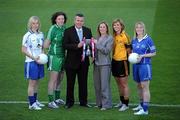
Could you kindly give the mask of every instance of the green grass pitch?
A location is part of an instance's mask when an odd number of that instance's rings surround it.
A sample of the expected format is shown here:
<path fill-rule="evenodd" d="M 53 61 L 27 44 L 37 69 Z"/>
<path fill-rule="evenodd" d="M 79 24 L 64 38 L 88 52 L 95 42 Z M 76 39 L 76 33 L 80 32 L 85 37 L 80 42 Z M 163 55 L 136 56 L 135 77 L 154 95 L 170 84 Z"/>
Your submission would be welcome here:
<path fill-rule="evenodd" d="M 29 17 L 33 15 L 39 16 L 42 24 L 41 30 L 46 34 L 51 24 L 50 19 L 53 12 L 60 11 L 64 11 L 68 15 L 67 27 L 73 24 L 74 15 L 78 12 L 82 12 L 85 16 L 85 25 L 91 28 L 94 36 L 96 36 L 96 29 L 99 22 L 103 21 L 107 21 L 112 32 L 111 26 L 112 20 L 116 18 L 122 18 L 125 23 L 127 32 L 132 38 L 135 21 L 141 20 L 145 22 L 149 34 L 153 39 L 157 48 L 157 54 L 153 59 L 153 79 L 150 86 L 151 94 L 151 104 L 168 105 L 179 105 L 176 107 L 164 106 L 160 107 L 156 106 L 151 106 L 149 112 L 151 113 L 147 116 L 134 116 L 132 109 L 125 112 L 118 112 L 118 110 L 114 108 L 106 111 L 101 111 L 96 108 L 82 108 L 76 105 L 71 109 L 69 110 L 64 109 L 62 105 L 58 110 L 51 110 L 46 107 L 41 111 L 29 111 L 26 104 L 0 104 L 0 119 L 4 120 L 70 120 L 74 119 L 81 120 L 119 120 L 117 119 L 126 120 L 177 120 L 180 116 L 179 114 L 180 110 L 180 87 L 179 88 L 180 80 L 180 63 L 179 65 L 180 57 L 179 51 L 180 13 L 180 4 L 179 0 L 26 0 L 1 0 L 0 3 L 0 76 L 0 101 L 27 101 L 27 81 L 24 80 L 23 73 L 24 57 L 21 52 L 21 46 L 22 38 L 26 31 L 27 22 Z M 47 94 L 48 73 L 46 69 L 46 77 L 40 82 L 39 99 L 43 101 L 48 101 Z M 130 96 L 130 103 L 134 104 L 138 104 L 138 98 L 136 90 L 136 85 L 132 78 L 131 74 L 129 78 Z M 90 103 L 94 103 L 95 99 L 92 75 L 92 64 L 90 67 L 88 85 L 88 99 Z M 111 82 L 112 94 L 114 103 L 118 103 L 118 97 L 117 88 L 113 76 Z M 64 78 L 62 89 L 62 98 L 65 99 L 66 87 L 66 78 Z M 77 84 L 75 94 L 77 102 Z"/>

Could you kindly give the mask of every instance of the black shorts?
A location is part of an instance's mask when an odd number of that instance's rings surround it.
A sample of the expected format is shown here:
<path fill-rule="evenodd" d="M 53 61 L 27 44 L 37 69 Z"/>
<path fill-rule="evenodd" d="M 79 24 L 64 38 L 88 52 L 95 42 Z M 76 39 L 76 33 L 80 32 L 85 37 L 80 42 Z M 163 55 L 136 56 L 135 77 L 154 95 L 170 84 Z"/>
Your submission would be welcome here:
<path fill-rule="evenodd" d="M 129 62 L 126 60 L 121 61 L 117 61 L 113 59 L 112 60 L 112 64 L 111 62 L 112 66 L 112 75 L 115 77 L 124 77 L 129 75 L 130 74 L 129 70 L 130 72 L 129 66 Z"/>

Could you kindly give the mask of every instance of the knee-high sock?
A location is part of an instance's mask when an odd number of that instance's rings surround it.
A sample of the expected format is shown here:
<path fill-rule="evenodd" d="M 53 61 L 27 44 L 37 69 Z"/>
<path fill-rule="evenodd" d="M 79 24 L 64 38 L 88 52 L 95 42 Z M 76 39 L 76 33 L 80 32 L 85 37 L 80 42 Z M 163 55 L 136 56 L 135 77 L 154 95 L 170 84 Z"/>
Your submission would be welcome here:
<path fill-rule="evenodd" d="M 31 105 L 35 102 L 35 100 L 34 96 L 28 96 L 30 106 Z"/>
<path fill-rule="evenodd" d="M 60 90 L 55 90 L 55 100 L 60 99 Z"/>

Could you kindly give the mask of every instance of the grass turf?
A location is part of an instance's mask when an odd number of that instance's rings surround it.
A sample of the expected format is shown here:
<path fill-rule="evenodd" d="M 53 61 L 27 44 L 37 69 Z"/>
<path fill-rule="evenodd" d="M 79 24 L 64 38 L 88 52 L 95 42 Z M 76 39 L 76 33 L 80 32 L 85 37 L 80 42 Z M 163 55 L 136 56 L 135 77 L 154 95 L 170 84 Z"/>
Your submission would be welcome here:
<path fill-rule="evenodd" d="M 27 21 L 30 16 L 35 15 L 40 17 L 42 25 L 42 30 L 46 35 L 46 33 L 50 26 L 50 17 L 53 12 L 61 10 L 67 13 L 68 17 L 67 27 L 68 26 L 72 25 L 75 12 L 83 12 L 86 18 L 85 22 L 87 26 L 91 27 L 94 37 L 96 33 L 96 27 L 99 22 L 103 20 L 107 21 L 111 29 L 111 23 L 114 18 L 122 18 L 126 25 L 126 30 L 131 36 L 133 35 L 134 23 L 138 20 L 143 20 L 147 26 L 148 32 L 154 40 L 157 50 L 157 55 L 153 59 L 153 79 L 150 86 L 152 99 L 151 100 L 152 103 L 163 104 L 180 104 L 180 94 L 176 93 L 180 90 L 178 86 L 180 80 L 179 75 L 180 71 L 178 69 L 180 65 L 178 62 L 180 59 L 178 51 L 179 45 L 178 36 L 180 29 L 179 27 L 180 23 L 179 19 L 180 17 L 177 13 L 180 9 L 180 2 L 176 0 L 171 1 L 167 0 L 136 0 L 138 1 L 130 0 L 89 0 L 85 1 L 81 0 L 73 1 L 75 0 L 28 0 L 30 1 L 16 0 L 12 1 L 8 0 L 1 0 L 0 9 L 0 29 L 1 43 L 0 52 L 1 50 L 0 59 L 0 101 L 9 100 L 26 100 L 27 92 L 27 81 L 24 80 L 23 73 L 24 56 L 20 53 L 22 36 L 25 34 Z M 41 120 L 44 119 L 64 119 L 68 120 L 76 118 L 82 120 L 91 120 L 95 119 L 100 120 L 116 120 L 121 118 L 124 120 L 137 120 L 174 120 L 178 119 L 178 112 L 180 108 L 162 107 L 150 107 L 150 115 L 147 117 L 138 117 L 133 115 L 131 110 L 121 113 L 114 109 L 103 112 L 95 108 L 89 109 L 82 108 L 77 105 L 70 110 L 65 110 L 64 108 L 56 110 L 50 110 L 47 108 L 41 111 L 29 111 L 26 104 L 0 104 L 0 116 L 2 120 L 21 119 Z M 47 91 L 48 73 L 42 82 L 41 80 L 39 95 L 40 100 L 47 101 Z M 130 97 L 131 103 L 137 103 L 138 101 L 135 84 L 130 75 L 129 82 L 131 93 Z M 95 99 L 92 76 L 92 65 L 89 74 L 89 101 L 94 103 Z M 112 77 L 111 81 L 113 100 L 113 102 L 118 102 L 118 95 L 116 85 L 114 80 Z M 65 98 L 66 87 L 65 86 L 66 82 L 64 78 L 62 89 L 62 98 Z M 75 95 L 77 101 L 77 85 Z"/>

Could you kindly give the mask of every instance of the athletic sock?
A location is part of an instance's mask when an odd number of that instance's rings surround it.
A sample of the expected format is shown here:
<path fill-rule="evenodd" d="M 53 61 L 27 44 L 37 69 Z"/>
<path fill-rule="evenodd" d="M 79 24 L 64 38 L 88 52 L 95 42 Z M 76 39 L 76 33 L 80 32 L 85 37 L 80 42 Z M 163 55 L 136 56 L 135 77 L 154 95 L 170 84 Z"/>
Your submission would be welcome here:
<path fill-rule="evenodd" d="M 37 93 L 34 93 L 34 98 L 36 102 L 37 99 Z"/>
<path fill-rule="evenodd" d="M 146 113 L 147 110 L 148 112 L 149 102 L 143 102 L 143 109 Z"/>
<path fill-rule="evenodd" d="M 122 104 L 126 104 L 124 102 L 124 96 L 120 96 L 120 100 Z"/>
<path fill-rule="evenodd" d="M 54 99 L 53 95 L 48 94 L 50 95 L 48 95 L 49 101 L 50 102 L 54 101 Z"/>
<path fill-rule="evenodd" d="M 29 104 L 32 105 L 35 101 L 35 100 L 34 96 L 28 96 Z"/>
<path fill-rule="evenodd" d="M 55 90 L 55 100 L 60 99 L 60 90 Z"/>
<path fill-rule="evenodd" d="M 140 99 L 140 104 L 142 108 L 143 106 L 143 99 Z"/>
<path fill-rule="evenodd" d="M 129 103 L 129 98 L 128 97 L 124 97 L 124 103 L 127 107 Z"/>

